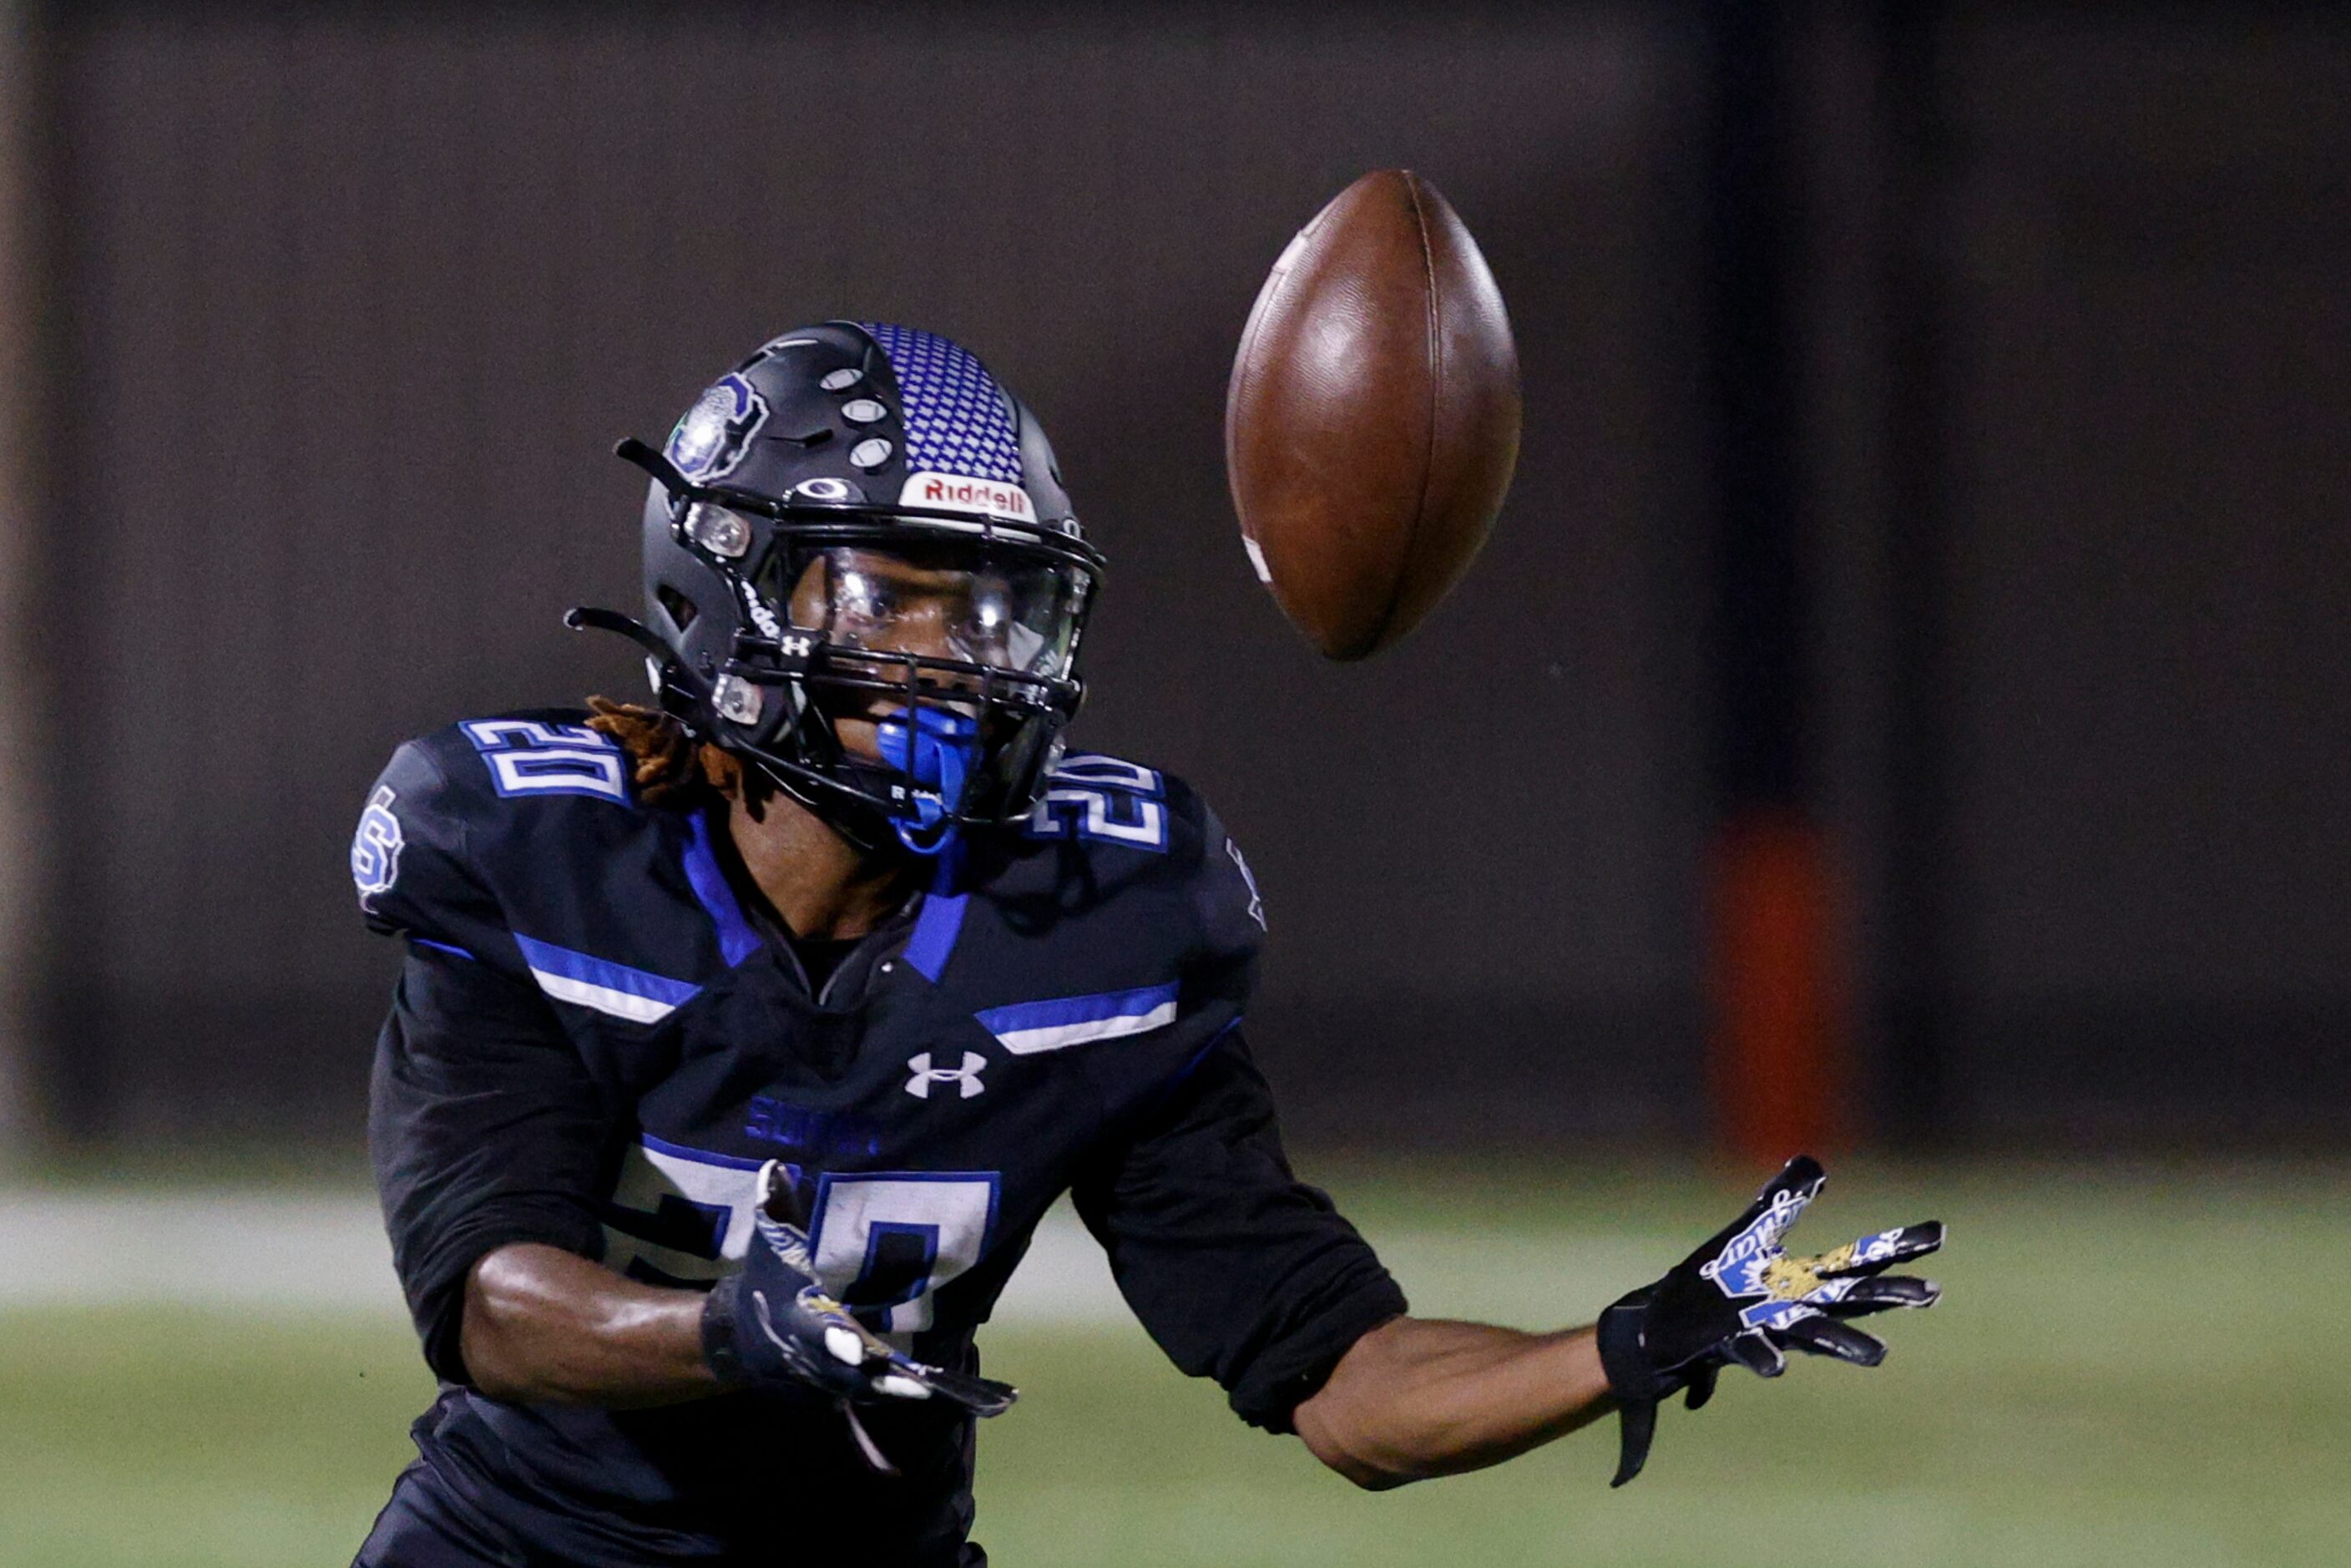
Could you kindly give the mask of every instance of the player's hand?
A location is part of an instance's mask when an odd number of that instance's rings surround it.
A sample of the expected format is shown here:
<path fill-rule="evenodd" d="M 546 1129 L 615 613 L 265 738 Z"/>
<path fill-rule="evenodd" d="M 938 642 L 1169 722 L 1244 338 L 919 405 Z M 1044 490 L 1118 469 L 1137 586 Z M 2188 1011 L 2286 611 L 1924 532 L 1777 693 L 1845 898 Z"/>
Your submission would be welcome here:
<path fill-rule="evenodd" d="M 741 1271 L 714 1289 L 704 1316 L 705 1355 L 722 1381 L 737 1384 L 800 1386 L 840 1400 L 861 1448 L 878 1469 L 893 1470 L 850 1409 L 852 1405 L 941 1398 L 981 1417 L 999 1414 L 1014 1402 L 1018 1392 L 1007 1384 L 916 1362 L 870 1332 L 817 1282 L 805 1229 L 775 1212 L 789 1201 L 789 1185 L 777 1161 L 762 1168 L 754 1234 Z"/>
<path fill-rule="evenodd" d="M 1656 1282 L 1620 1298 L 1601 1317 L 1597 1336 L 1604 1365 L 1623 1412 L 1620 1464 L 1611 1486 L 1621 1486 L 1641 1471 L 1651 1442 L 1658 1403 L 1684 1389 L 1692 1410 L 1710 1397 L 1720 1366 L 1734 1361 L 1764 1377 L 1778 1376 L 1791 1348 L 1865 1366 L 1876 1366 L 1886 1354 L 1884 1343 L 1845 1321 L 1894 1308 L 1925 1308 L 1938 1301 L 1940 1288 L 1929 1280 L 1883 1273 L 1892 1265 L 1934 1252 L 1943 1244 L 1943 1226 L 1930 1221 L 1865 1236 L 1823 1255 L 1791 1258 L 1781 1245 L 1787 1231 L 1824 1184 L 1825 1170 L 1809 1155 L 1792 1160 L 1742 1214 Z"/>

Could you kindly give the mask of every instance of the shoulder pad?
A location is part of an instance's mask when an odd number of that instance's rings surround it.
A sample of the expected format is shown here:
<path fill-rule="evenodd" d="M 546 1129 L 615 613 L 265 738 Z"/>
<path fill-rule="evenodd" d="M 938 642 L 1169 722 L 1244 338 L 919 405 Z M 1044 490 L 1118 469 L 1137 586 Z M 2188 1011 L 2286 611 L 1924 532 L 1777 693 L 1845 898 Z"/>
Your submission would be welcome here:
<path fill-rule="evenodd" d="M 350 864 L 362 916 L 376 931 L 397 932 L 486 958 L 504 946 L 497 939 L 508 924 L 500 895 L 498 868 L 533 840 L 544 847 L 551 835 L 573 836 L 586 819 L 602 817 L 606 832 L 632 828 L 643 814 L 633 800 L 627 757 L 616 741 L 585 727 L 583 710 L 550 708 L 465 721 L 402 745 L 371 789 L 351 845 Z"/>
<path fill-rule="evenodd" d="M 1265 928 L 1263 906 L 1247 861 L 1213 810 L 1181 778 L 1141 764 L 1100 754 L 1071 754 L 1049 774 L 1039 805 L 1020 831 L 1030 842 L 1060 841 L 1082 846 L 1094 860 L 1117 859 L 1118 867 L 1102 866 L 1106 882 L 1150 881 L 1179 893 L 1192 917 L 1202 946 L 1213 951 L 1252 951 Z"/>
<path fill-rule="evenodd" d="M 1167 854 L 1176 836 L 1178 796 L 1192 798 L 1178 779 L 1143 765 L 1099 754 L 1071 754 L 1048 773 L 1038 804 L 1021 831 L 1030 840 L 1071 840 L 1143 853 Z"/>
<path fill-rule="evenodd" d="M 585 709 L 538 709 L 460 722 L 413 743 L 434 752 L 450 783 L 475 799 L 484 810 L 496 810 L 491 802 L 587 800 L 626 808 L 634 806 L 627 754 L 615 739 L 588 727 Z"/>

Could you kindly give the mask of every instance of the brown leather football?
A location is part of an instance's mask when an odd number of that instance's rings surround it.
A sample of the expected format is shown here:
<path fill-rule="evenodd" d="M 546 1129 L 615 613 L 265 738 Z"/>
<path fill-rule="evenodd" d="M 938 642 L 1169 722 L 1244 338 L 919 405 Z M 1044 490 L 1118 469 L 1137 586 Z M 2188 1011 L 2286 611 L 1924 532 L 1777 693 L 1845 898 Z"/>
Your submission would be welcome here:
<path fill-rule="evenodd" d="M 1366 173 L 1341 193 L 1297 235 L 1276 264 L 1248 319 L 1228 388 L 1225 439 L 1230 487 L 1251 561 L 1290 619 L 1328 657 L 1358 660 L 1397 641 L 1419 622 L 1461 576 L 1484 541 L 1508 487 L 1519 445 L 1520 402 L 1515 347 L 1499 292 L 1470 234 L 1435 187 L 1406 170 Z"/>

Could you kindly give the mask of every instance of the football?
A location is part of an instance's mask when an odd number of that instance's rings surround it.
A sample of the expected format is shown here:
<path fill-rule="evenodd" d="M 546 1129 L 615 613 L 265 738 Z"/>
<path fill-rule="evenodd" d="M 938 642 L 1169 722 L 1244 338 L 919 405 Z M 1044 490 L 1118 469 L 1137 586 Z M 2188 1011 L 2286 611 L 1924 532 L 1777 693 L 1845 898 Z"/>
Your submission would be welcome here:
<path fill-rule="evenodd" d="M 1379 170 L 1362 176 L 1329 203 L 1287 246 L 1260 290 L 1243 332 L 1228 387 L 1225 440 L 1230 486 L 1249 561 L 1291 622 L 1329 658 L 1359 660 L 1394 643 L 1416 626 L 1460 578 L 1485 540 L 1509 486 L 1518 450 L 1521 410 L 1515 346 L 1499 291 L 1470 233 L 1434 185 L 1407 170 Z"/>

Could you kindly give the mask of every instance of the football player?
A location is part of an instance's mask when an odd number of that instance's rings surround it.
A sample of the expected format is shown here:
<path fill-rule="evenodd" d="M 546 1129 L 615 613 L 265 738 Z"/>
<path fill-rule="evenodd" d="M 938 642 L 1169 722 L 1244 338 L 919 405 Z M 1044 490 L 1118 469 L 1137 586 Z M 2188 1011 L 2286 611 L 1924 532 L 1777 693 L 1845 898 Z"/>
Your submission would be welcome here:
<path fill-rule="evenodd" d="M 656 701 L 473 719 L 401 747 L 369 796 L 351 853 L 364 917 L 406 949 L 373 1070 L 370 1138 L 398 1270 L 441 1393 L 359 1562 L 375 1568 L 502 1563 L 985 1563 L 969 1536 L 974 1422 L 1004 1410 L 1015 1391 L 981 1375 L 974 1338 L 1050 1204 L 1070 1192 L 1134 1310 L 1178 1367 L 1217 1379 L 1236 1412 L 1373 1489 L 1498 1462 L 1621 1407 L 1625 1479 L 1640 1465 L 1657 1401 L 1684 1389 L 1695 1406 L 1731 1359 L 1770 1375 L 1790 1347 L 1873 1364 L 1883 1348 L 1847 1318 L 1934 1300 L 1933 1285 L 1882 1271 L 1938 1244 L 1933 1226 L 1871 1236 L 1824 1258 L 1790 1259 L 1780 1238 L 1822 1178 L 1797 1161 L 1725 1232 L 1590 1328 L 1542 1333 L 1416 1318 L 1369 1246 L 1287 1163 L 1244 1030 L 1264 915 L 1243 853 L 1184 782 L 1140 762 L 1065 752 L 1082 634 L 1103 575 L 1035 418 L 956 343 L 900 326 L 830 322 L 778 336 L 703 393 L 662 448 L 622 446 L 652 476 L 643 514 L 644 619 L 574 612 L 643 646 Z"/>

